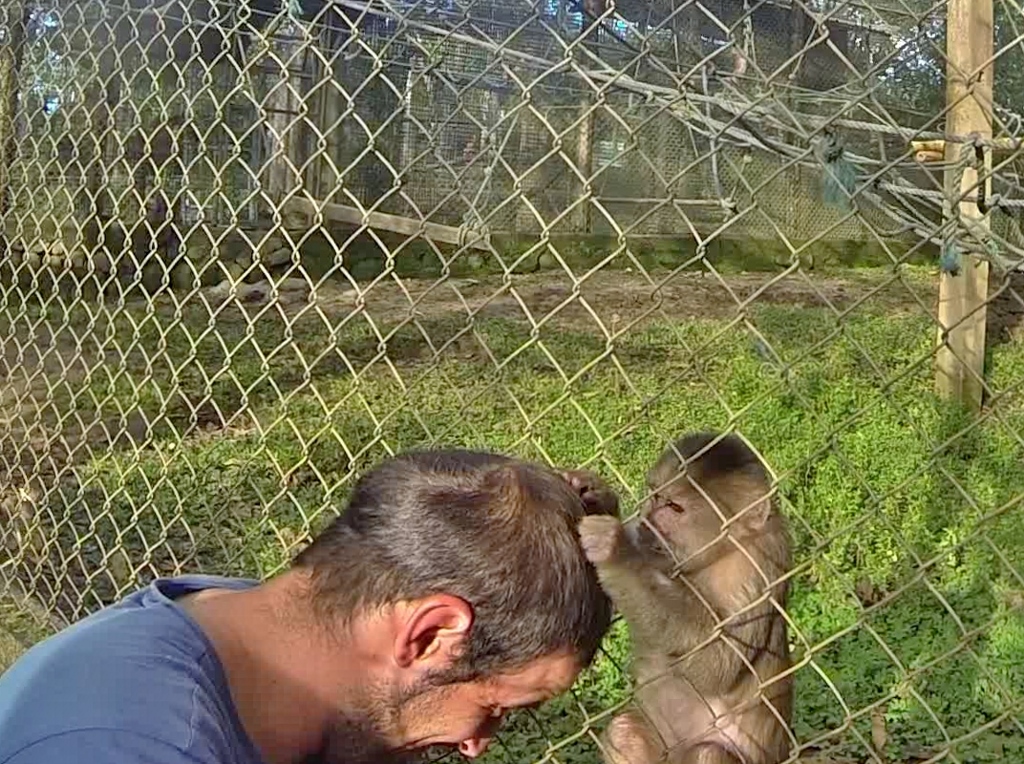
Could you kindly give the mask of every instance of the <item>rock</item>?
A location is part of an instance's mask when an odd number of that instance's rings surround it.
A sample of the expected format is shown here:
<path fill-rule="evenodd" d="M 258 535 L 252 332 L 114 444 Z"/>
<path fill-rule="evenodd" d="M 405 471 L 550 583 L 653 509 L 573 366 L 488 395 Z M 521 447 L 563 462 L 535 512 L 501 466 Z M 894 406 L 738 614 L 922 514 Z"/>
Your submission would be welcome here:
<path fill-rule="evenodd" d="M 42 264 L 42 260 L 43 256 L 37 252 L 30 252 L 25 257 L 25 262 L 28 267 L 33 270 L 36 270 L 40 268 Z"/>
<path fill-rule="evenodd" d="M 77 247 L 68 258 L 71 268 L 79 272 L 83 272 L 87 269 L 87 264 L 89 260 L 88 255 L 85 251 Z"/>
<path fill-rule="evenodd" d="M 247 264 L 252 261 L 254 246 L 249 240 L 240 234 L 236 233 L 221 241 L 218 247 L 218 255 L 222 261 L 241 261 Z"/>
<path fill-rule="evenodd" d="M 270 251 L 266 254 L 261 254 L 261 263 L 266 267 L 275 267 L 287 264 L 292 262 L 293 254 L 294 250 L 289 247 L 280 247 Z"/>
<path fill-rule="evenodd" d="M 226 262 L 222 261 L 217 264 L 224 280 L 236 282 L 241 282 L 245 273 L 246 268 L 243 264 L 236 261 L 230 261 Z"/>
<path fill-rule="evenodd" d="M 517 274 L 523 274 L 532 273 L 538 270 L 540 257 L 537 252 L 532 252 L 523 256 L 518 262 L 512 270 Z"/>
<path fill-rule="evenodd" d="M 56 241 L 51 244 L 48 249 L 50 254 L 53 255 L 62 256 L 66 254 L 66 249 L 62 241 Z"/>
<path fill-rule="evenodd" d="M 282 292 L 309 292 L 311 288 L 307 280 L 303 278 L 293 277 L 288 277 L 280 280 L 277 284 L 278 290 Z"/>
<path fill-rule="evenodd" d="M 106 252 L 101 250 L 94 253 L 92 257 L 93 265 L 97 273 L 105 275 L 109 273 L 111 269 L 111 260 L 109 256 Z"/>
<path fill-rule="evenodd" d="M 186 241 L 184 247 L 186 256 L 191 260 L 198 263 L 205 263 L 209 261 L 212 255 L 213 247 L 212 243 L 205 235 L 199 234 L 195 234 Z"/>
<path fill-rule="evenodd" d="M 287 240 L 279 233 L 273 233 L 267 237 L 266 234 L 258 235 L 254 233 L 252 239 L 260 251 L 265 252 L 272 252 L 281 249 L 292 249 Z"/>
<path fill-rule="evenodd" d="M 56 270 L 62 269 L 64 264 L 64 258 L 62 254 L 52 254 L 52 253 L 46 256 L 46 263 L 49 268 Z"/>
<path fill-rule="evenodd" d="M 189 262 L 187 261 L 179 261 L 173 268 L 171 274 L 171 287 L 176 292 L 189 292 L 199 286 L 199 281 Z"/>
<path fill-rule="evenodd" d="M 110 576 L 117 585 L 124 585 L 130 583 L 132 580 L 130 563 L 122 550 L 116 551 L 105 560 L 105 565 Z"/>
<path fill-rule="evenodd" d="M 128 240 L 127 232 L 122 224 L 116 220 L 108 221 L 101 233 L 100 240 L 107 250 L 119 255 L 123 252 Z"/>
<path fill-rule="evenodd" d="M 253 284 L 241 282 L 233 283 L 225 279 L 218 284 L 205 290 L 208 299 L 215 302 L 221 302 L 232 298 L 232 285 L 235 291 L 234 298 L 235 302 L 266 302 L 271 290 L 269 283 L 264 281 Z"/>
<path fill-rule="evenodd" d="M 162 281 L 166 270 L 162 264 L 155 260 L 150 260 L 142 267 L 142 286 L 145 292 L 152 294 L 158 292 L 162 286 Z"/>
<path fill-rule="evenodd" d="M 278 302 L 282 304 L 287 304 L 294 305 L 308 300 L 311 289 L 310 284 L 303 278 L 292 277 L 282 279 L 276 283 L 278 294 Z"/>
<path fill-rule="evenodd" d="M 552 269 L 558 266 L 558 260 L 549 252 L 545 252 L 539 256 L 538 261 L 539 268 L 547 270 Z"/>

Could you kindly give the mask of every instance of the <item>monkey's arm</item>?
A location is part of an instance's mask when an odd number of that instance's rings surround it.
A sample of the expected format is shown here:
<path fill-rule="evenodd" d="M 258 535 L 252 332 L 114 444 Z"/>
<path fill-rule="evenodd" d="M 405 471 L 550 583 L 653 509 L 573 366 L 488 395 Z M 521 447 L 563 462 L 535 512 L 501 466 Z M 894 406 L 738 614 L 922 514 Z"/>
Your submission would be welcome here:
<path fill-rule="evenodd" d="M 690 667 L 686 672 L 698 692 L 713 692 L 732 685 L 742 674 L 751 674 L 747 662 L 754 663 L 757 652 L 768 644 L 773 620 L 776 615 L 769 604 L 759 604 L 732 618 L 708 644 L 698 649 L 715 631 L 720 619 L 685 581 L 673 579 L 630 546 L 623 546 L 613 559 L 596 566 L 603 587 L 628 623 L 638 654 L 665 655 L 682 667 Z"/>

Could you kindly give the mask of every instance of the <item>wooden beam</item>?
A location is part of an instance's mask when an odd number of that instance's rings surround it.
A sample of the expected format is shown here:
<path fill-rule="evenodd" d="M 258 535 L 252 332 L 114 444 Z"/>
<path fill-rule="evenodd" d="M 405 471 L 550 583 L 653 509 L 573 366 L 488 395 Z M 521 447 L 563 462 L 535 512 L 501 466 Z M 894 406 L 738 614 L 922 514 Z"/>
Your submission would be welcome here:
<path fill-rule="evenodd" d="M 940 273 L 938 312 L 939 327 L 936 363 L 936 391 L 940 396 L 957 400 L 973 411 L 980 410 L 983 396 L 986 318 L 989 266 L 986 260 L 970 252 L 963 252 L 960 274 Z M 984 141 L 992 138 L 993 38 L 993 0 L 947 0 L 947 103 L 950 107 L 946 123 L 946 134 L 955 136 L 976 135 Z M 988 217 L 982 214 L 977 206 L 979 171 L 974 167 L 965 167 L 960 160 L 961 151 L 967 144 L 950 140 L 945 143 L 945 215 L 958 217 L 958 228 L 966 227 L 981 232 L 989 226 Z M 990 188 L 991 149 L 985 147 L 982 181 Z"/>
<path fill-rule="evenodd" d="M 378 212 L 364 212 L 354 207 L 333 203 L 318 203 L 303 199 L 292 199 L 285 205 L 312 217 L 316 217 L 318 213 L 330 220 L 359 227 L 364 225 L 369 228 L 380 229 L 408 236 L 420 236 L 433 241 L 465 246 L 470 248 L 488 251 L 493 251 L 489 235 L 481 235 L 473 230 L 418 220 L 413 218 Z"/>
<path fill-rule="evenodd" d="M 916 162 L 935 162 L 944 160 L 947 143 L 961 144 L 965 142 L 974 142 L 969 139 L 955 141 L 951 138 L 947 139 L 916 140 L 910 142 L 910 147 L 914 153 Z M 1004 137 L 982 141 L 982 145 L 988 147 L 994 152 L 1018 152 L 1024 145 L 1024 140 L 1017 138 Z"/>

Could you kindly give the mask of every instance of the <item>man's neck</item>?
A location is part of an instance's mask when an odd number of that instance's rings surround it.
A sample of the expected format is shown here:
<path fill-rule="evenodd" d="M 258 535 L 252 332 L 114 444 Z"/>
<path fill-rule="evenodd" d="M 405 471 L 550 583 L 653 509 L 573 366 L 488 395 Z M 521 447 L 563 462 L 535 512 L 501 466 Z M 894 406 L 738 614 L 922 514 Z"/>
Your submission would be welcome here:
<path fill-rule="evenodd" d="M 204 631 L 212 643 L 225 672 L 232 699 L 244 728 L 267 764 L 299 764 L 319 750 L 339 698 L 331 697 L 334 688 L 330 677 L 322 674 L 323 661 L 318 659 L 325 646 L 318 644 L 317 629 L 292 621 L 289 605 L 302 595 L 295 589 L 301 584 L 293 574 L 286 574 L 256 588 L 247 590 L 209 590 L 190 595 L 180 603 Z M 345 660 L 344 649 L 332 656 L 334 667 Z"/>

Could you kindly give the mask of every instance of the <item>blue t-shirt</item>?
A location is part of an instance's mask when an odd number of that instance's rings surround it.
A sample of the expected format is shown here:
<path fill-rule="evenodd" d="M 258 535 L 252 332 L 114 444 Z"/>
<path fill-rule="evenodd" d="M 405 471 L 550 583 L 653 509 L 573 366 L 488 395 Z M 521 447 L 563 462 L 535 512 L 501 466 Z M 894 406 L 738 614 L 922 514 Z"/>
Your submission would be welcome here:
<path fill-rule="evenodd" d="M 157 579 L 151 585 L 82 620 L 28 650 L 0 679 L 0 764 L 264 764 L 238 718 L 220 662 L 205 634 L 174 600 L 184 594 L 208 588 L 248 588 L 256 581 L 202 576 Z"/>

